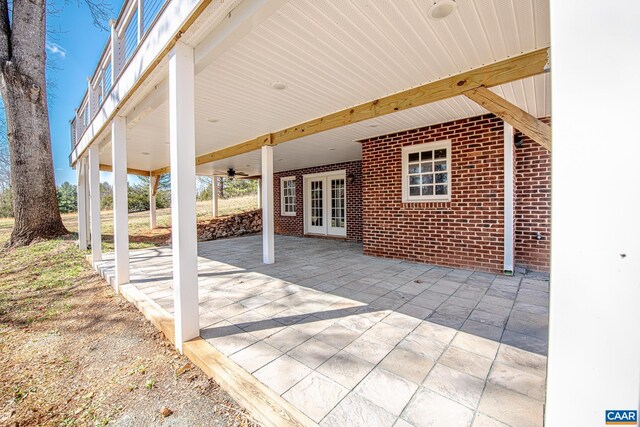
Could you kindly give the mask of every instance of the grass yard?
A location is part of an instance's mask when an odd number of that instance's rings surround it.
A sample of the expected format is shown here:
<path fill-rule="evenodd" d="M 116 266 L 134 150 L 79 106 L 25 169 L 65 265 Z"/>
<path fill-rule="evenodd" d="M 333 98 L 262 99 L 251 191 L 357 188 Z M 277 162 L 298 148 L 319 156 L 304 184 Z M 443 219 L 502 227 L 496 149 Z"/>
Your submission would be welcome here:
<path fill-rule="evenodd" d="M 211 380 L 174 350 L 172 345 L 128 302 L 115 294 L 84 260 L 85 253 L 78 250 L 72 237 L 42 242 L 18 249 L 0 249 L 0 426 L 17 426 L 198 425 L 242 426 L 255 424 L 248 414 Z M 130 214 L 131 248 L 160 245 L 169 234 L 170 210 L 158 210 L 159 231 L 151 233 L 148 227 L 148 212 Z M 221 215 L 257 208 L 255 196 L 221 201 Z M 112 249 L 112 213 L 103 211 L 104 250 Z M 0 246 L 9 237 L 13 220 L 0 218 Z M 198 203 L 198 219 L 203 220 L 211 216 L 210 202 Z M 64 221 L 70 231 L 77 230 L 76 215 L 64 215 Z"/>

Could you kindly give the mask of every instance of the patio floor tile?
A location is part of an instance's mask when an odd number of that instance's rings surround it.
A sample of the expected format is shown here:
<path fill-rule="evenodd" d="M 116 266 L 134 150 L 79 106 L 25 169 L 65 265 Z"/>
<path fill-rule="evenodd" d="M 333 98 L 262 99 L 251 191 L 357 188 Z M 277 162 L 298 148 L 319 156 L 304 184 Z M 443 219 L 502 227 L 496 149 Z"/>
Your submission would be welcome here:
<path fill-rule="evenodd" d="M 382 360 L 378 366 L 407 380 L 420 385 L 424 379 L 435 363 L 436 362 L 423 356 L 400 348 L 395 348 Z"/>
<path fill-rule="evenodd" d="M 347 397 L 342 400 L 338 406 L 329 413 L 320 423 L 320 427 L 390 427 L 394 424 L 396 417 L 364 398 L 354 393 L 350 393 Z"/>
<path fill-rule="evenodd" d="M 525 427 L 537 427 L 543 425 L 543 403 L 531 398 L 491 383 L 487 383 L 486 387 L 478 407 L 479 411 L 491 417 L 508 425 L 515 425 Z"/>
<path fill-rule="evenodd" d="M 317 369 L 318 372 L 322 373 L 347 388 L 352 389 L 374 368 L 373 364 L 362 359 L 345 351 L 341 351 L 335 355 Z"/>
<path fill-rule="evenodd" d="M 301 362 L 312 369 L 316 368 L 328 360 L 339 351 L 331 346 L 315 338 L 311 338 L 288 352 L 288 355 Z"/>
<path fill-rule="evenodd" d="M 442 423 L 448 427 L 469 427 L 473 418 L 473 411 L 466 407 L 428 389 L 420 387 L 413 398 L 402 413 L 401 417 L 416 427 L 432 427 Z"/>
<path fill-rule="evenodd" d="M 316 422 L 320 422 L 348 393 L 347 389 L 331 380 L 325 376 L 316 372 L 312 372 L 285 393 L 283 397 Z"/>
<path fill-rule="evenodd" d="M 399 416 L 417 389 L 418 385 L 380 368 L 376 368 L 370 373 L 363 380 L 354 391 L 358 394 L 390 413 L 394 415 Z"/>
<path fill-rule="evenodd" d="M 255 372 L 254 376 L 277 393 L 282 394 L 305 377 L 312 372 L 311 369 L 287 355 L 283 355 Z"/>
<path fill-rule="evenodd" d="M 282 352 L 262 342 L 258 342 L 237 352 L 230 357 L 230 359 L 237 363 L 246 370 L 251 373 L 282 356 Z"/>
<path fill-rule="evenodd" d="M 438 363 L 433 368 L 423 383 L 424 387 L 436 392 L 469 408 L 474 409 L 476 408 L 480 399 L 483 389 L 484 381 L 475 377 L 456 370 L 442 364 Z"/>

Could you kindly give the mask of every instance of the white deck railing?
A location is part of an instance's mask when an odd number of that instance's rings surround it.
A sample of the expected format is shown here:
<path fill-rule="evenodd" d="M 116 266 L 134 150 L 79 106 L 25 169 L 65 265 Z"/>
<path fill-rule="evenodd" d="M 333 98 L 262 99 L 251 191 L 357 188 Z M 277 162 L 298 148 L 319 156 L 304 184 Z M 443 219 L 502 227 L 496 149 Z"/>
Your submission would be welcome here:
<path fill-rule="evenodd" d="M 119 78 L 127 67 L 147 35 L 152 29 L 163 11 L 172 0 L 126 0 L 120 12 L 117 20 L 110 22 L 111 28 L 111 36 L 104 49 L 94 73 L 88 80 L 88 86 L 74 117 L 71 121 L 71 153 L 75 150 L 76 146 L 107 99 Z"/>

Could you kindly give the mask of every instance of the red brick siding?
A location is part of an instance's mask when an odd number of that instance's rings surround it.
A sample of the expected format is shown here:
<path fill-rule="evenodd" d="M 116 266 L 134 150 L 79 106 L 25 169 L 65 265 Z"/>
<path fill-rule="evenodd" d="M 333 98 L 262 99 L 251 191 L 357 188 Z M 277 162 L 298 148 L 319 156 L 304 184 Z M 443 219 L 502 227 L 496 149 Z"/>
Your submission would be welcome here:
<path fill-rule="evenodd" d="M 363 200 L 363 238 L 365 254 L 410 260 L 440 265 L 470 268 L 498 272 L 503 270 L 504 231 L 503 212 L 504 187 L 503 122 L 491 114 L 370 139 L 362 142 Z M 401 148 L 404 146 L 438 141 L 449 139 L 452 147 L 451 202 L 402 203 Z"/>
<path fill-rule="evenodd" d="M 514 211 L 515 233 L 515 251 L 514 255 L 516 265 L 535 271 L 549 271 L 550 266 L 551 200 L 551 156 L 549 152 L 533 141 L 525 137 L 522 146 L 515 149 L 515 206 Z M 536 238 L 537 232 L 542 235 L 541 241 Z M 546 117 L 543 121 L 550 123 L 550 119 Z"/>
<path fill-rule="evenodd" d="M 274 218 L 275 232 L 279 234 L 298 236 L 304 236 L 303 175 L 342 170 L 346 170 L 346 176 L 352 174 L 354 178 L 352 183 L 346 182 L 346 209 L 347 231 L 347 240 L 361 242 L 362 238 L 362 161 L 357 161 L 315 167 L 290 171 L 281 172 L 274 174 Z M 281 203 L 280 178 L 291 176 L 296 176 L 296 216 L 281 216 Z"/>

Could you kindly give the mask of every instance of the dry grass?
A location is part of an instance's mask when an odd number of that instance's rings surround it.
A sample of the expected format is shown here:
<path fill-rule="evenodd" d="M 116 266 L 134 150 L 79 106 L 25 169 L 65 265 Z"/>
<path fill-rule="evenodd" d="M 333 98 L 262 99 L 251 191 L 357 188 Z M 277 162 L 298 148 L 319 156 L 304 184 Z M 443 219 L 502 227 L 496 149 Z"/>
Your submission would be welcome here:
<path fill-rule="evenodd" d="M 167 241 L 170 236 L 171 214 L 170 208 L 157 210 L 157 222 L 158 228 L 150 231 L 149 224 L 149 211 L 129 214 L 130 249 L 138 249 L 155 246 L 166 245 Z M 219 200 L 219 216 L 226 216 L 257 209 L 257 197 L 252 195 Z M 113 251 L 113 211 L 101 211 L 103 251 L 107 252 Z M 197 221 L 204 221 L 212 218 L 212 201 L 199 201 L 197 205 Z M 13 225 L 13 218 L 0 218 L 0 243 L 8 239 Z M 62 214 L 63 221 L 68 230 L 73 233 L 77 234 L 77 213 Z"/>
<path fill-rule="evenodd" d="M 85 261 L 85 254 L 77 249 L 73 235 L 67 238 L 41 242 L 17 249 L 0 249 L 0 426 L 153 425 L 254 425 L 250 417 L 219 386 L 177 353 L 173 347 L 133 306 L 117 295 L 97 275 Z M 132 247 L 157 244 L 143 241 L 148 231 L 148 212 L 130 215 L 130 234 L 139 241 L 132 242 Z M 222 201 L 221 212 L 227 214 L 255 208 L 255 196 Z M 112 234 L 112 212 L 102 212 L 105 249 L 109 249 L 108 237 Z M 0 248 L 9 236 L 14 221 L 0 218 Z M 166 209 L 158 211 L 158 222 L 164 226 L 164 233 L 169 233 L 170 211 Z M 210 202 L 198 203 L 198 218 L 203 220 L 211 216 Z M 64 221 L 70 231 L 77 230 L 76 215 L 64 215 Z M 165 421 L 159 412 L 164 405 L 175 412 Z"/>

